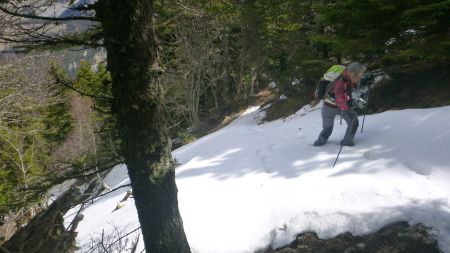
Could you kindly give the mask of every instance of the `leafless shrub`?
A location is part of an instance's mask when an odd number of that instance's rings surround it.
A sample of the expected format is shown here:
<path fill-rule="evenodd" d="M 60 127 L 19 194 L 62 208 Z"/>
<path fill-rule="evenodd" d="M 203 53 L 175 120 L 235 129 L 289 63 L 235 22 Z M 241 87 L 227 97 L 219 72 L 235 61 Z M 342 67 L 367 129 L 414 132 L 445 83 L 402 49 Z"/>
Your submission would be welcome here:
<path fill-rule="evenodd" d="M 128 232 L 124 232 L 121 228 L 116 225 L 112 225 L 113 229 L 111 233 L 106 234 L 104 229 L 101 233 L 97 233 L 91 236 L 90 240 L 87 244 L 82 247 L 81 252 L 84 253 L 136 253 L 137 247 L 138 246 L 141 233 L 140 232 L 140 227 L 139 227 Z"/>

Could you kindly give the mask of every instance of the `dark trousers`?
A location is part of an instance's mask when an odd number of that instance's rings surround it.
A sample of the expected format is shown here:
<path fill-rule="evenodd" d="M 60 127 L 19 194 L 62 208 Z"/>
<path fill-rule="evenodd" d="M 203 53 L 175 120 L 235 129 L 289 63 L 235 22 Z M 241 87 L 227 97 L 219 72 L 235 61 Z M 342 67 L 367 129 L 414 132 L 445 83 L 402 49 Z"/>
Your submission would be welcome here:
<path fill-rule="evenodd" d="M 359 125 L 359 123 L 357 115 L 354 111 L 350 109 L 343 111 L 340 109 L 329 106 L 324 103 L 322 110 L 323 129 L 320 134 L 318 138 L 327 141 L 332 132 L 336 115 L 340 115 L 342 113 L 343 118 L 347 124 L 347 128 L 345 137 L 350 137 L 353 139 Z"/>

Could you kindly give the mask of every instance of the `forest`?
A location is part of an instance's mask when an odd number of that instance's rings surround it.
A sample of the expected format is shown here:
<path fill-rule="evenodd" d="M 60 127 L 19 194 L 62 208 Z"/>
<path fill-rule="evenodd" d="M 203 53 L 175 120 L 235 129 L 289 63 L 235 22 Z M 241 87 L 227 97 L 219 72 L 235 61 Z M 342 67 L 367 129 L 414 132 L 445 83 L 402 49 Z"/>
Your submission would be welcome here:
<path fill-rule="evenodd" d="M 121 187 L 130 187 L 136 208 L 146 252 L 191 252 L 179 210 L 175 172 L 180 163 L 172 154 L 173 150 L 193 142 L 226 126 L 250 106 L 268 106 L 264 120 L 268 122 L 288 117 L 315 100 L 314 93 L 318 81 L 328 68 L 336 64 L 346 65 L 356 61 L 363 63 L 369 72 L 383 71 L 390 77 L 372 89 L 365 114 L 374 114 L 393 110 L 450 106 L 450 0 L 368 0 L 314 1 L 292 0 L 130 0 L 126 1 L 98 0 L 0 0 L 0 245 L 0 252 L 74 252 L 78 250 L 76 228 L 83 218 L 73 220 L 70 225 L 64 224 L 64 216 L 71 208 L 80 207 L 80 212 L 97 198 L 118 191 L 103 180 L 116 165 L 126 164 L 130 183 Z M 121 252 L 100 250 L 92 252 Z"/>

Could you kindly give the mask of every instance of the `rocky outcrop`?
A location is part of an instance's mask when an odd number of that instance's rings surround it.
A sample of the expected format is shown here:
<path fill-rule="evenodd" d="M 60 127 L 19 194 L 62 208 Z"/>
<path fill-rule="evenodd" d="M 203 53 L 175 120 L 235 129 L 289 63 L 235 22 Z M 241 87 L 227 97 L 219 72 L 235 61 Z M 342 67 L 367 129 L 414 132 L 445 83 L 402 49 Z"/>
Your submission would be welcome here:
<path fill-rule="evenodd" d="M 315 233 L 305 233 L 299 234 L 295 240 L 287 246 L 279 249 L 273 249 L 269 248 L 259 253 L 440 253 L 436 240 L 430 237 L 427 228 L 420 224 L 411 226 L 403 222 L 386 227 L 375 233 L 364 236 L 355 236 L 349 233 L 342 234 L 332 239 L 319 239 Z"/>

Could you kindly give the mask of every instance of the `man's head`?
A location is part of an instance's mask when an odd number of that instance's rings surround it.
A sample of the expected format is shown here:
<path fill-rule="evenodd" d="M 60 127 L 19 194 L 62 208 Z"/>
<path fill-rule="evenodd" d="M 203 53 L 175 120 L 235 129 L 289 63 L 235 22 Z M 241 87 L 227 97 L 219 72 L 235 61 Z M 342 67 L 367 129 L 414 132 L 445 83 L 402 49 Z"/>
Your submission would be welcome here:
<path fill-rule="evenodd" d="M 352 82 L 353 83 L 357 83 L 361 78 L 363 74 L 366 69 L 366 66 L 361 63 L 357 62 L 351 62 L 346 68 L 349 77 Z"/>

